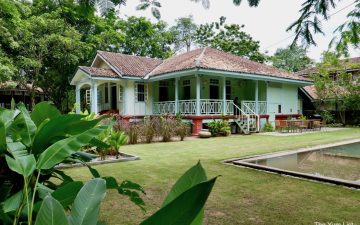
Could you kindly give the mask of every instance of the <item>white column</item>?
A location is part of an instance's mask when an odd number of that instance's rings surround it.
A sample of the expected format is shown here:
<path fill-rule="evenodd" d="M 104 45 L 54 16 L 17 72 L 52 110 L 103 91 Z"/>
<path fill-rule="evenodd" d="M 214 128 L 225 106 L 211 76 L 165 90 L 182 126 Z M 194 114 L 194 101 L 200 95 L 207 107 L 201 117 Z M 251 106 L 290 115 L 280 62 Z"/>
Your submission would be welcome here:
<path fill-rule="evenodd" d="M 98 112 L 98 96 L 97 92 L 98 88 L 98 84 L 94 82 L 93 81 L 91 88 L 91 112 L 94 112 L 96 115 Z"/>
<path fill-rule="evenodd" d="M 256 80 L 255 83 L 255 113 L 258 114 L 259 112 L 258 108 L 259 110 L 258 104 L 259 98 L 258 93 L 259 95 L 258 90 L 259 92 L 258 84 L 258 80 Z"/>
<path fill-rule="evenodd" d="M 198 75 L 196 75 L 196 115 L 200 115 L 201 114 L 201 110 L 200 108 L 201 104 L 200 100 L 201 96 L 200 97 L 201 89 L 201 83 L 200 76 Z"/>
<path fill-rule="evenodd" d="M 112 105 L 112 98 L 111 93 L 112 93 L 111 89 L 110 82 L 107 83 L 108 87 L 108 108 L 111 109 Z"/>
<path fill-rule="evenodd" d="M 76 85 L 76 113 L 79 114 L 80 114 L 81 108 L 81 90 L 79 85 Z"/>
<path fill-rule="evenodd" d="M 179 78 L 175 78 L 175 114 L 179 113 L 178 112 L 178 103 L 179 99 L 178 92 L 178 88 Z"/>
<path fill-rule="evenodd" d="M 222 93 L 223 101 L 223 114 L 225 115 L 227 114 L 226 109 L 226 77 L 223 77 L 222 82 L 222 87 L 223 95 Z"/>

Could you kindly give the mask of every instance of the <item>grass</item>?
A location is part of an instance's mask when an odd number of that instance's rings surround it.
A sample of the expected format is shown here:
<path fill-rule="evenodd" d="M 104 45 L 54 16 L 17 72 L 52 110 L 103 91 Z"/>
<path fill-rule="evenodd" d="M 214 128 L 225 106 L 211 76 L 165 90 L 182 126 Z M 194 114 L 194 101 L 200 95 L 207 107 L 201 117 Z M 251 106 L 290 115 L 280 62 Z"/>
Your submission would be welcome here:
<path fill-rule="evenodd" d="M 349 189 L 344 187 L 293 178 L 265 172 L 223 164 L 221 160 L 256 154 L 279 151 L 360 138 L 360 129 L 348 129 L 326 133 L 306 134 L 297 136 L 285 137 L 279 137 L 256 135 L 191 140 L 182 142 L 143 144 L 124 146 L 121 151 L 140 156 L 141 160 L 137 161 L 95 166 L 103 176 L 110 175 L 114 176 L 119 180 L 129 179 L 140 184 L 145 188 L 147 195 L 143 197 L 146 203 L 147 213 L 143 215 L 142 211 L 124 197 L 114 192 L 109 192 L 101 206 L 101 220 L 109 225 L 138 224 L 145 218 L 157 210 L 171 187 L 183 172 L 200 160 L 208 173 L 208 177 L 221 175 L 216 184 L 206 205 L 205 224 L 219 225 L 238 224 L 314 224 L 314 222 L 352 222 L 356 225 L 360 220 L 359 206 L 360 202 L 360 194 L 358 190 Z M 79 179 L 85 180 L 91 177 L 85 168 L 66 169 L 67 173 Z"/>

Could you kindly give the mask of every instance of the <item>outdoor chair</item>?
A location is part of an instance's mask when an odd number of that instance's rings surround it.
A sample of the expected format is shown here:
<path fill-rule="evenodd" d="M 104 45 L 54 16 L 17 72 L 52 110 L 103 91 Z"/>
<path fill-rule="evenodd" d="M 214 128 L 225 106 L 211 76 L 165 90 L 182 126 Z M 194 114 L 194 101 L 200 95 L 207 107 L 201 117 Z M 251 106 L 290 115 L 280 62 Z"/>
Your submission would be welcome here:
<path fill-rule="evenodd" d="M 321 125 L 320 121 L 317 120 L 313 122 L 313 128 L 314 130 L 319 129 L 320 132 L 321 130 Z"/>
<path fill-rule="evenodd" d="M 304 130 L 308 130 L 309 126 L 309 121 L 308 120 L 305 120 L 301 121 L 299 128 L 300 128 L 301 132 Z"/>

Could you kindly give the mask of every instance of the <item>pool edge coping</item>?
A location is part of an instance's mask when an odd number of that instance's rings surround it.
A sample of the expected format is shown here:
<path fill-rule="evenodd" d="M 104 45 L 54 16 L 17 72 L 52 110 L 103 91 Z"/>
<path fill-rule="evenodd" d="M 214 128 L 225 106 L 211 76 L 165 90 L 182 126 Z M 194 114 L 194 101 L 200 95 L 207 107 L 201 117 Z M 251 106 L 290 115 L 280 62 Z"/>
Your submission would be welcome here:
<path fill-rule="evenodd" d="M 247 156 L 240 158 L 235 158 L 224 160 L 223 159 L 223 163 L 230 164 L 234 166 L 241 167 L 249 168 L 284 175 L 291 176 L 295 178 L 304 178 L 313 181 L 317 181 L 339 185 L 340 185 L 356 189 L 356 190 L 360 190 L 360 184 L 346 180 L 342 179 L 316 175 L 281 169 L 273 167 L 265 166 L 246 162 L 246 161 L 259 159 L 270 158 L 278 157 L 286 155 L 312 151 L 318 150 L 324 148 L 334 147 L 348 144 L 359 143 L 360 139 L 353 139 L 351 140 L 343 141 L 332 143 L 300 148 L 296 150 L 288 150 L 277 152 L 261 154 L 251 156 Z M 235 162 L 239 160 L 241 162 Z"/>

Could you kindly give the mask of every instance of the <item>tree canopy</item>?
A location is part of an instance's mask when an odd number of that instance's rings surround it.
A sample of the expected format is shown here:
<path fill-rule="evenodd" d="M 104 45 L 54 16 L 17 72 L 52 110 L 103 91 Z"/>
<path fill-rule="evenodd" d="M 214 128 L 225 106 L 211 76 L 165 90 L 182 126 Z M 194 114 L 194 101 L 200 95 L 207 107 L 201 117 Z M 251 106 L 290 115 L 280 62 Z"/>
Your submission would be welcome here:
<path fill-rule="evenodd" d="M 279 48 L 272 57 L 270 57 L 273 66 L 277 68 L 285 70 L 291 72 L 296 72 L 306 68 L 312 65 L 313 61 L 306 54 L 306 49 L 296 45 L 292 46 L 288 46 L 287 48 Z"/>
<path fill-rule="evenodd" d="M 260 47 L 259 42 L 254 40 L 251 36 L 242 30 L 245 25 L 231 24 L 226 24 L 226 17 L 221 17 L 218 22 L 207 23 L 200 25 L 196 33 L 196 43 L 204 47 L 211 47 L 240 56 L 245 57 L 258 62 L 265 62 L 266 56 L 259 51 Z"/>
<path fill-rule="evenodd" d="M 177 24 L 172 27 L 171 26 L 171 31 L 174 35 L 175 52 L 186 47 L 187 52 L 190 51 L 192 45 L 194 45 L 195 39 L 194 35 L 195 36 L 198 26 L 194 23 L 192 15 L 188 17 L 177 18 L 176 23 Z"/>

